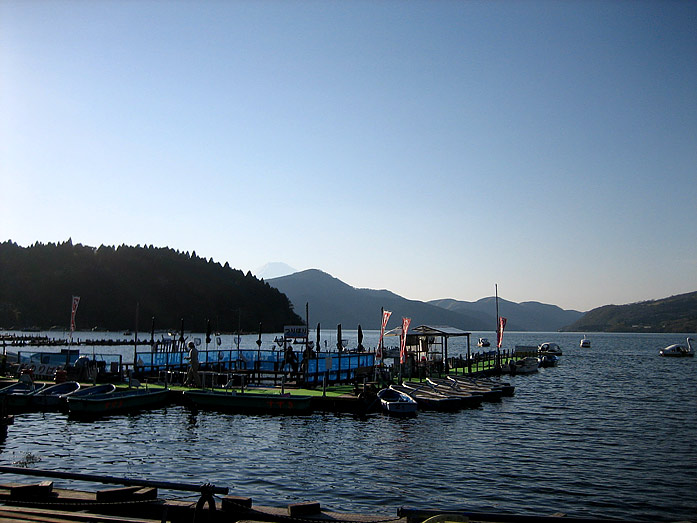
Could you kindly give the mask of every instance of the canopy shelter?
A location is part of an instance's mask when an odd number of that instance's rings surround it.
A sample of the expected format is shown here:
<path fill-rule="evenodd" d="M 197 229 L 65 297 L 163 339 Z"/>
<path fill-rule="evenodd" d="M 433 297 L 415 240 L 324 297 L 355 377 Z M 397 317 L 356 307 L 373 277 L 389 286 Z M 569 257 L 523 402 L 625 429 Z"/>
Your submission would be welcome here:
<path fill-rule="evenodd" d="M 427 359 L 432 359 L 440 353 L 440 357 L 444 363 L 444 368 L 447 373 L 448 369 L 448 338 L 467 336 L 467 355 L 469 361 L 470 353 L 470 337 L 471 333 L 460 329 L 448 326 L 437 326 L 421 325 L 413 329 L 418 340 L 419 352 L 419 357 L 426 356 Z"/>
<path fill-rule="evenodd" d="M 460 329 L 448 326 L 437 326 L 421 325 L 408 331 L 406 338 L 406 347 L 408 352 L 413 352 L 419 362 L 424 358 L 428 361 L 439 360 L 444 362 L 444 368 L 447 373 L 448 367 L 448 338 L 467 336 L 467 351 L 468 361 L 470 358 L 470 337 L 471 333 Z M 401 336 L 402 330 L 401 326 L 386 332 L 384 336 Z"/>

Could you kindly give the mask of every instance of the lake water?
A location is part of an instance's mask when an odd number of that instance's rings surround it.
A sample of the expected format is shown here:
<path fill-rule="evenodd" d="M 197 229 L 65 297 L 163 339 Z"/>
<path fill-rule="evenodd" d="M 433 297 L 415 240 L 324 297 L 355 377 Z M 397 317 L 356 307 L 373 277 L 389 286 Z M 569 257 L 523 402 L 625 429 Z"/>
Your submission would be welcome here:
<path fill-rule="evenodd" d="M 454 509 L 545 515 L 560 512 L 579 517 L 614 517 L 663 521 L 697 519 L 697 358 L 669 359 L 658 357 L 658 350 L 671 343 L 685 342 L 685 335 L 588 333 L 593 348 L 579 349 L 580 333 L 510 333 L 505 334 L 504 348 L 553 341 L 565 350 L 558 367 L 541 370 L 537 375 L 510 377 L 517 390 L 514 397 L 456 413 L 420 413 L 415 418 L 397 419 L 378 414 L 361 417 L 320 413 L 302 417 L 250 416 L 188 411 L 185 407 L 174 406 L 140 414 L 117 416 L 94 422 L 75 421 L 60 413 L 19 414 L 0 447 L 2 465 L 38 460 L 29 467 L 228 486 L 232 495 L 251 496 L 256 504 L 279 506 L 300 501 L 319 501 L 324 508 L 395 516 L 399 507 Z M 465 351 L 462 340 L 450 340 L 450 355 Z M 378 333 L 368 330 L 364 344 L 373 347 Z M 356 331 L 343 331 L 351 346 L 355 346 Z M 256 336 L 245 336 L 242 344 L 253 346 Z M 479 336 L 496 337 L 491 333 L 473 333 L 473 341 Z"/>

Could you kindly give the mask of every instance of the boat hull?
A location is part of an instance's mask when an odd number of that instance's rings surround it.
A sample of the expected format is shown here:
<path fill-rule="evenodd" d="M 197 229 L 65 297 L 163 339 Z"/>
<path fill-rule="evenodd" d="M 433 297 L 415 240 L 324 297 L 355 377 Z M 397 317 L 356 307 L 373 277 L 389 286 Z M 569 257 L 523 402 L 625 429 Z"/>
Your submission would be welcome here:
<path fill-rule="evenodd" d="M 392 389 L 383 389 L 378 394 L 383 411 L 389 414 L 400 415 L 406 415 L 416 413 L 418 409 L 418 403 L 408 395 Z"/>
<path fill-rule="evenodd" d="M 183 393 L 186 398 L 197 408 L 207 410 L 217 410 L 237 412 L 255 412 L 281 414 L 296 414 L 307 413 L 311 411 L 311 396 L 298 396 L 261 393 L 242 393 L 207 391 L 190 390 Z"/>
<path fill-rule="evenodd" d="M 129 411 L 141 410 L 160 406 L 167 402 L 169 391 L 166 389 L 156 390 L 133 390 L 118 392 L 113 392 L 102 394 L 90 395 L 83 397 L 67 397 L 69 413 L 80 415 L 107 415 Z"/>

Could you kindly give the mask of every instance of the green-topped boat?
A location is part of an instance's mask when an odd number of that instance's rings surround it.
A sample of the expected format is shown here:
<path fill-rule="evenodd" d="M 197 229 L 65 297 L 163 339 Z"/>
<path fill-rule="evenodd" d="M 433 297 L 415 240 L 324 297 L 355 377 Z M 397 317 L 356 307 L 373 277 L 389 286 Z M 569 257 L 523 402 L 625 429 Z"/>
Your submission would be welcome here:
<path fill-rule="evenodd" d="M 311 396 L 266 393 L 202 390 L 188 390 L 183 392 L 184 396 L 196 407 L 205 410 L 220 410 L 238 412 L 253 412 L 283 414 L 299 414 L 311 412 Z"/>
<path fill-rule="evenodd" d="M 72 414 L 97 416 L 123 412 L 141 410 L 160 406 L 167 402 L 169 393 L 168 389 L 158 388 L 156 389 L 138 389 L 118 391 L 84 396 L 67 396 L 68 412 Z"/>

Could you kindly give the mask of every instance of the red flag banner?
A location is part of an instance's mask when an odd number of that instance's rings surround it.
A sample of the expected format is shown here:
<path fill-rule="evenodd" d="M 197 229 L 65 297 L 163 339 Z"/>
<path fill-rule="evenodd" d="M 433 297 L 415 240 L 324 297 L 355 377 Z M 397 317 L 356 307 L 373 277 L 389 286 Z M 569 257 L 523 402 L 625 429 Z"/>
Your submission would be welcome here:
<path fill-rule="evenodd" d="M 499 319 L 497 331 L 497 348 L 500 348 L 502 343 L 503 334 L 507 319 L 503 317 L 499 317 Z"/>
<path fill-rule="evenodd" d="M 400 364 L 404 364 L 406 360 L 406 338 L 408 330 L 411 320 L 410 318 L 403 318 L 402 332 L 401 335 L 400 358 Z"/>
<path fill-rule="evenodd" d="M 377 359 L 382 359 L 383 355 L 382 346 L 384 335 L 385 329 L 389 319 L 392 313 L 386 310 L 383 313 L 380 335 L 376 356 Z"/>
<path fill-rule="evenodd" d="M 70 329 L 71 333 L 75 330 L 75 318 L 79 303 L 81 297 L 77 296 L 73 296 L 72 299 L 71 321 L 70 325 Z"/>

